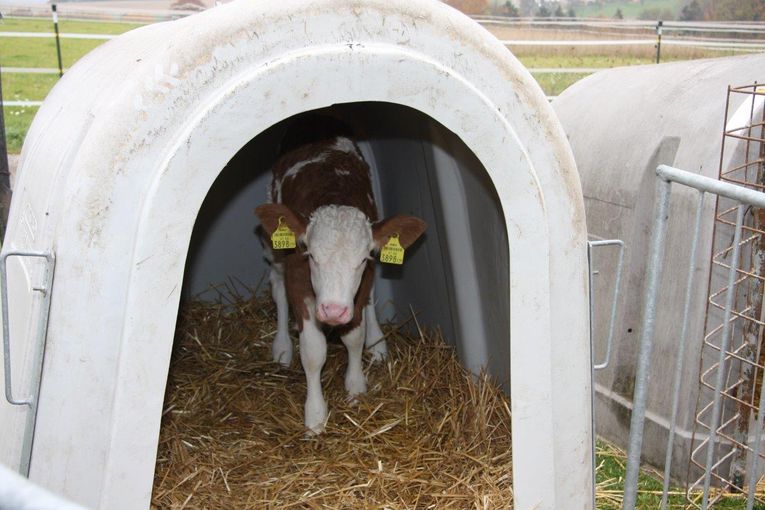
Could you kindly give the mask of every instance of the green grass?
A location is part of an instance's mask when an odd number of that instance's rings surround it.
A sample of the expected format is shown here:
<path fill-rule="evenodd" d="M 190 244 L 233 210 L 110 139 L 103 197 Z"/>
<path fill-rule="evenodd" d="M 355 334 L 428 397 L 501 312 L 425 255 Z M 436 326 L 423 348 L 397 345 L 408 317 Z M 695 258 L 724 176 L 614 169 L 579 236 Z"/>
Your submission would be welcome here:
<path fill-rule="evenodd" d="M 621 510 L 622 499 L 626 469 L 626 456 L 623 451 L 604 441 L 599 440 L 596 449 L 596 507 L 600 510 Z M 641 471 L 638 482 L 637 510 L 654 510 L 660 508 L 662 489 L 662 481 L 659 476 L 647 471 Z M 717 510 L 738 510 L 745 507 L 745 495 L 726 495 L 713 507 Z M 688 508 L 684 488 L 671 487 L 669 493 L 668 508 L 678 510 Z M 760 503 L 754 506 L 755 510 L 765 510 L 765 506 Z"/>
<path fill-rule="evenodd" d="M 2 84 L 3 98 L 6 100 L 27 100 L 36 101 L 43 100 L 58 80 L 59 76 L 56 74 L 38 74 L 16 73 L 4 73 L 2 76 Z"/>
<path fill-rule="evenodd" d="M 55 39 L 32 38 L 0 38 L 0 64 L 5 67 L 58 68 Z M 3 96 L 5 100 L 43 100 L 58 80 L 58 74 L 35 74 L 3 73 L 2 78 Z M 11 154 L 20 152 L 23 141 L 38 107 L 4 107 L 8 149 Z M 140 24 L 61 20 L 60 31 L 64 33 L 86 33 L 119 34 L 140 26 Z M 70 67 L 83 56 L 106 41 L 101 40 L 61 39 L 62 60 L 65 68 Z M 53 32 L 51 20 L 41 19 L 12 18 L 0 20 L 0 31 L 29 32 Z"/>
<path fill-rule="evenodd" d="M 676 18 L 684 4 L 684 0 L 642 0 L 639 2 L 634 2 L 627 0 L 607 2 L 600 5 L 593 3 L 577 8 L 575 13 L 580 17 L 602 17 L 613 18 L 617 10 L 621 9 L 624 18 L 634 19 L 638 18 L 643 11 L 657 9 L 661 10 L 669 9 Z"/>
<path fill-rule="evenodd" d="M 523 47 L 513 54 L 528 68 L 599 68 L 606 69 L 615 67 L 654 64 L 656 56 L 649 51 L 641 55 L 629 54 L 629 52 L 605 54 L 577 54 L 573 52 L 566 54 L 567 49 L 561 48 L 556 51 L 552 51 L 548 48 Z M 535 78 L 547 95 L 552 96 L 558 95 L 568 87 L 590 73 L 534 73 Z M 719 57 L 733 55 L 733 52 L 718 52 L 702 50 L 695 50 L 691 55 L 685 48 L 662 48 L 662 62 L 666 62 L 688 60 L 692 58 L 702 58 Z"/>
<path fill-rule="evenodd" d="M 0 38 L 0 56 L 2 67 L 8 67 L 54 68 L 58 67 L 55 40 L 51 38 Z M 69 67 L 87 53 L 106 41 L 100 40 L 62 39 L 61 43 L 62 59 L 64 67 Z"/>
<path fill-rule="evenodd" d="M 131 23 L 110 22 L 77 20 L 69 20 L 63 19 L 59 21 L 59 33 L 101 34 L 120 34 L 141 26 L 143 24 Z M 35 18 L 6 18 L 0 21 L 0 31 L 17 32 L 54 32 L 53 24 L 51 19 Z"/>
<path fill-rule="evenodd" d="M 4 107 L 3 109 L 6 132 L 6 139 L 9 153 L 15 154 L 20 152 L 25 137 L 34 116 L 37 113 L 38 107 Z"/>
<path fill-rule="evenodd" d="M 522 50 L 513 53 L 526 67 L 533 68 L 541 67 L 546 68 L 569 67 L 608 68 L 625 66 L 655 64 L 655 54 L 642 56 L 638 55 L 608 55 L 604 54 L 578 55 L 567 55 L 535 53 L 527 49 Z M 661 63 L 676 61 L 689 60 L 688 56 L 675 53 L 675 48 L 668 48 L 662 47 Z M 729 56 L 736 54 L 732 51 L 716 52 L 697 53 L 693 58 L 709 58 Z"/>
<path fill-rule="evenodd" d="M 58 67 L 55 40 L 52 38 L 10 38 L 0 38 L 0 64 L 6 67 L 42 67 L 53 68 Z M 59 25 L 61 33 L 110 34 L 120 34 L 141 26 L 140 24 L 67 20 L 62 20 Z M 81 57 L 99 45 L 103 44 L 106 40 L 61 39 L 62 60 L 64 67 L 69 67 Z M 12 18 L 0 20 L 0 31 L 19 32 L 53 32 L 53 26 L 51 20 L 32 18 Z"/>
<path fill-rule="evenodd" d="M 572 84 L 588 75 L 587 73 L 535 73 L 537 74 L 532 74 L 544 91 L 547 96 L 557 96 Z"/>
<path fill-rule="evenodd" d="M 606 68 L 654 63 L 653 59 L 647 57 L 629 56 L 620 56 L 588 55 L 580 56 L 576 55 L 564 56 L 552 54 L 535 54 L 528 50 L 521 52 L 514 52 L 515 56 L 527 67 L 532 68 L 541 67 L 545 68 L 588 67 Z"/>

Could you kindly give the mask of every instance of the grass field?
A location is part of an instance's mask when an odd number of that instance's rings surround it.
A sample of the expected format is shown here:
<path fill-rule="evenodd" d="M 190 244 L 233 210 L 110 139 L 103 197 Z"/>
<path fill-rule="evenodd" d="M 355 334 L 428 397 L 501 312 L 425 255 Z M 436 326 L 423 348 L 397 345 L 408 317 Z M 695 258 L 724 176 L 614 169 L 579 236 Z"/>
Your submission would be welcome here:
<path fill-rule="evenodd" d="M 57 74 L 5 73 L 2 77 L 3 79 L 2 84 L 3 96 L 5 100 L 21 100 L 34 101 L 43 100 L 59 79 Z"/>
<path fill-rule="evenodd" d="M 554 96 L 558 95 L 571 85 L 589 74 L 585 73 L 541 73 L 537 74 L 531 73 L 548 96 Z"/>
<path fill-rule="evenodd" d="M 17 38 L 0 38 L 0 64 L 4 67 L 44 68 L 58 68 L 55 40 L 51 38 Z M 58 80 L 58 74 L 2 73 L 3 96 L 5 100 L 42 101 Z M 19 153 L 25 136 L 38 107 L 7 107 L 3 109 L 5 119 L 7 140 L 9 152 Z M 107 34 L 120 34 L 142 25 L 133 23 L 114 23 L 72 20 L 61 20 L 59 24 L 60 33 Z M 53 33 L 53 25 L 50 19 L 24 18 L 5 18 L 0 21 L 0 31 L 15 32 L 42 32 Z M 86 54 L 106 41 L 100 40 L 61 39 L 62 60 L 65 68 L 69 67 Z"/>
<path fill-rule="evenodd" d="M 4 101 L 36 101 L 43 100 L 58 80 L 58 75 L 44 74 L 10 73 L 2 75 L 2 87 Z M 7 141 L 9 152 L 14 153 L 20 152 L 26 132 L 31 122 L 39 107 L 4 107 L 3 111 L 6 128 Z"/>
<path fill-rule="evenodd" d="M 13 154 L 20 153 L 24 138 L 34 116 L 39 108 L 35 107 L 22 108 L 24 107 L 4 107 L 3 110 L 6 129 L 6 140 L 9 153 Z"/>
<path fill-rule="evenodd" d="M 596 449 L 596 509 L 601 510 L 621 510 L 625 475 L 626 471 L 626 456 L 624 451 L 604 441 L 599 440 Z M 653 472 L 643 471 L 639 477 L 638 486 L 637 508 L 641 510 L 654 510 L 660 508 L 662 489 L 661 475 Z M 724 497 L 713 507 L 717 510 L 739 510 L 745 507 L 746 497 L 743 493 Z M 668 508 L 675 510 L 685 510 L 688 506 L 684 489 L 670 489 L 668 500 Z M 754 510 L 765 510 L 765 505 L 755 503 Z M 758 486 L 757 498 L 762 498 L 762 492 Z"/>
<path fill-rule="evenodd" d="M 18 38 L 2 37 L 0 41 L 0 53 L 3 67 L 14 67 L 53 68 L 58 68 L 55 40 L 51 38 Z M 61 39 L 62 62 L 65 68 L 69 67 L 87 53 L 106 41 L 101 40 Z"/>
<path fill-rule="evenodd" d="M 97 21 L 77 20 L 60 19 L 59 24 L 59 29 L 60 33 L 103 34 L 120 34 L 143 25 L 132 23 L 109 23 Z M 53 33 L 54 31 L 52 20 L 39 18 L 4 18 L 0 23 L 0 31 L 25 32 L 46 32 Z"/>
<path fill-rule="evenodd" d="M 562 44 L 557 46 L 509 45 L 510 50 L 528 67 L 609 67 L 655 63 L 656 49 L 654 45 L 580 46 Z M 580 31 L 560 29 L 525 28 L 498 25 L 486 27 L 500 40 L 521 40 L 525 41 L 544 40 L 610 40 L 639 39 L 656 40 L 654 30 L 632 30 L 627 33 L 604 30 L 594 30 Z M 742 53 L 732 50 L 714 50 L 697 47 L 692 47 L 662 44 L 661 62 L 729 56 Z"/>

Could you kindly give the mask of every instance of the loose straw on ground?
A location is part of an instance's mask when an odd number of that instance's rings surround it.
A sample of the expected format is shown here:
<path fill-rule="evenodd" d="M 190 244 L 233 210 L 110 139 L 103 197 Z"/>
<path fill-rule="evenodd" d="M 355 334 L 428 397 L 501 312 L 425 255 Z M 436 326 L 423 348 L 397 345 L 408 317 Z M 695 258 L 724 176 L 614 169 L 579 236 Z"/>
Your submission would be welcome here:
<path fill-rule="evenodd" d="M 512 502 L 510 407 L 507 398 L 490 378 L 469 376 L 437 332 L 420 331 L 410 336 L 402 328 L 386 327 L 390 355 L 388 361 L 371 366 L 366 360 L 369 392 L 355 404 L 347 403 L 343 382 L 347 356 L 343 344 L 331 341 L 322 380 L 330 412 L 326 433 L 315 437 L 306 436 L 302 418 L 306 384 L 297 353 L 289 370 L 270 362 L 270 347 L 275 328 L 274 311 L 270 299 L 236 299 L 233 305 L 187 303 L 181 312 L 165 402 L 153 496 L 154 508 L 391 508 L 511 508 Z"/>
<path fill-rule="evenodd" d="M 385 327 L 390 353 L 388 361 L 371 366 L 366 362 L 369 392 L 354 405 L 346 402 L 343 380 L 347 357 L 340 342 L 330 342 L 322 381 L 330 410 L 326 434 L 307 438 L 303 423 L 305 380 L 296 355 L 292 368 L 284 369 L 270 361 L 270 346 L 276 327 L 271 299 L 243 299 L 233 281 L 221 295 L 221 304 L 187 302 L 180 314 L 165 402 L 152 504 L 155 509 L 261 509 L 278 508 L 385 509 L 426 508 L 483 509 L 512 507 L 510 402 L 490 378 L 469 376 L 437 332 L 421 330 L 414 314 L 403 324 Z M 621 509 L 625 452 L 602 441 L 598 449 L 597 509 Z M 641 475 L 639 508 L 657 508 L 660 497 L 658 476 Z M 670 492 L 670 508 L 689 508 L 683 489 Z M 743 496 L 726 494 L 723 498 L 741 501 Z M 758 485 L 758 501 L 765 496 Z"/>

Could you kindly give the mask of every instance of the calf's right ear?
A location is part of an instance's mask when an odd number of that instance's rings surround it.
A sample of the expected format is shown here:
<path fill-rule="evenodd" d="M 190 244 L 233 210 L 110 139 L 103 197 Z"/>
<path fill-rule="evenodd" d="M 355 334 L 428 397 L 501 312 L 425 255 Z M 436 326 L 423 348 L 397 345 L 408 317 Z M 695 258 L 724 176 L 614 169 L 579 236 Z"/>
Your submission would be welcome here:
<path fill-rule="evenodd" d="M 278 227 L 280 218 L 290 229 L 298 237 L 302 236 L 305 232 L 306 226 L 303 221 L 298 218 L 286 205 L 278 204 L 264 204 L 259 206 L 255 209 L 255 213 L 260 220 L 263 227 L 268 235 L 272 235 L 274 231 Z"/>

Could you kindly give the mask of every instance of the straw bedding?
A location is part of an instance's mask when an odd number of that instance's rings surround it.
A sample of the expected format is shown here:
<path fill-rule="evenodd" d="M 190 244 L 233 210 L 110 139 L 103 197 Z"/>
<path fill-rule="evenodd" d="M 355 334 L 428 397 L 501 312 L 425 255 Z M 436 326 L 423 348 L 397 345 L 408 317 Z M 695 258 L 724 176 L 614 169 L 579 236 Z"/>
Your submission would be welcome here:
<path fill-rule="evenodd" d="M 508 508 L 512 506 L 510 431 L 510 409 L 508 399 L 489 378 L 468 375 L 437 332 L 422 332 L 412 316 L 407 327 L 384 326 L 390 353 L 388 361 L 372 365 L 366 360 L 369 392 L 356 403 L 347 403 L 343 382 L 347 354 L 341 342 L 330 342 L 322 381 L 330 412 L 325 434 L 308 437 L 303 424 L 305 381 L 297 352 L 291 368 L 285 369 L 270 361 L 270 344 L 275 331 L 275 313 L 270 299 L 236 299 L 229 305 L 190 302 L 181 308 L 165 402 L 152 501 L 154 508 Z"/>

